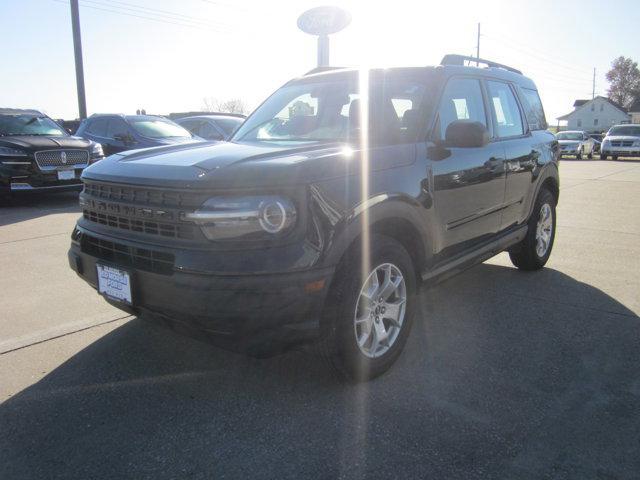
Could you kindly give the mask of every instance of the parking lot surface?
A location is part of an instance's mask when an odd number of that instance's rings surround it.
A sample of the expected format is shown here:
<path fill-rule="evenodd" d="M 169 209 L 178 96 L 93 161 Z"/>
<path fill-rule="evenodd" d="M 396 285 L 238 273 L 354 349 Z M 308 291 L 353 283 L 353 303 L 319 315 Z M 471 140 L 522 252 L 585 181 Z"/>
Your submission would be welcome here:
<path fill-rule="evenodd" d="M 17 199 L 13 207 L 0 209 L 0 299 L 0 479 L 73 478 L 411 478 L 624 479 L 639 478 L 640 461 L 640 161 L 561 161 L 561 187 L 556 244 L 546 269 L 532 273 L 517 272 L 505 253 L 421 294 L 421 311 L 404 353 L 388 374 L 360 386 L 334 381 L 312 350 L 302 349 L 264 360 L 251 359 L 184 337 L 110 307 L 68 268 L 66 257 L 70 232 L 79 212 L 74 194 Z"/>

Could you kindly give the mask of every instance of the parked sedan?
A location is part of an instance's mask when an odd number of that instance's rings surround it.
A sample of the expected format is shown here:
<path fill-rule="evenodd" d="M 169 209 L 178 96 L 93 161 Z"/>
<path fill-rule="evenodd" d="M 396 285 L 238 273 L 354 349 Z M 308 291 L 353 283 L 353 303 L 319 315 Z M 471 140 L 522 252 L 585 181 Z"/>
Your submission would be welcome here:
<path fill-rule="evenodd" d="M 177 119 L 176 122 L 188 130 L 193 134 L 207 140 L 227 140 L 244 121 L 246 119 L 242 116 L 217 114 L 215 115 L 203 115 L 186 117 Z"/>
<path fill-rule="evenodd" d="M 625 124 L 614 126 L 609 130 L 602 143 L 600 159 L 604 160 L 610 155 L 614 161 L 619 157 L 635 157 L 640 156 L 640 125 L 634 125 Z"/>
<path fill-rule="evenodd" d="M 175 144 L 197 142 L 202 140 L 171 120 L 159 116 L 145 115 L 99 114 L 94 114 L 82 122 L 75 135 L 98 142 L 102 145 L 105 155 L 109 155 L 123 151 Z"/>
<path fill-rule="evenodd" d="M 556 137 L 560 146 L 560 156 L 575 156 L 579 161 L 583 156 L 587 156 L 587 158 L 592 159 L 593 157 L 595 142 L 585 131 L 564 131 L 558 133 Z"/>

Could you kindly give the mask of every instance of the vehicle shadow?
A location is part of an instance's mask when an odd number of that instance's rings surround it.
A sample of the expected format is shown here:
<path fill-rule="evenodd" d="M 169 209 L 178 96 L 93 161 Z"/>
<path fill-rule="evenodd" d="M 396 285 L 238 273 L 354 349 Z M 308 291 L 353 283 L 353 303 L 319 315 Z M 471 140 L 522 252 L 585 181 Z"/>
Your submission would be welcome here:
<path fill-rule="evenodd" d="M 1 478 L 425 478 L 630 478 L 640 470 L 638 398 L 640 394 L 640 360 L 638 316 L 604 292 L 553 269 L 524 274 L 512 268 L 483 264 L 420 295 L 420 313 L 405 351 L 391 371 L 370 383 L 355 385 L 335 381 L 311 350 L 297 350 L 262 361 L 223 351 L 139 319 L 128 322 L 82 350 L 39 381 L 0 405 Z"/>
<path fill-rule="evenodd" d="M 78 203 L 78 192 L 72 191 L 68 192 L 46 193 L 17 194 L 12 196 L 8 203 L 0 204 L 0 226 L 7 225 L 37 218 L 52 214 L 64 212 L 75 212 L 80 213 L 80 209 Z"/>

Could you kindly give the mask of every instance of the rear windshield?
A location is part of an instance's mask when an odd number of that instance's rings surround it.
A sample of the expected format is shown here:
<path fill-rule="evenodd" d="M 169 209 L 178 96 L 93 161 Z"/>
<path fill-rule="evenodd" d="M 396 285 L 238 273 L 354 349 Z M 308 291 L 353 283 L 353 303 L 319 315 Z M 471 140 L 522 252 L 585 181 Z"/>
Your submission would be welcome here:
<path fill-rule="evenodd" d="M 614 136 L 640 136 L 640 126 L 617 126 L 611 128 L 608 133 L 608 135 Z"/>
<path fill-rule="evenodd" d="M 171 121 L 162 119 L 155 119 L 147 118 L 145 119 L 128 119 L 133 129 L 138 133 L 146 137 L 155 138 L 182 137 L 193 137 L 186 129 Z"/>
<path fill-rule="evenodd" d="M 215 121 L 225 133 L 228 136 L 232 134 L 244 120 L 243 118 L 216 118 Z"/>
<path fill-rule="evenodd" d="M 68 136 L 68 133 L 49 118 L 41 115 L 27 114 L 0 114 L 0 135 L 4 136 L 19 135 L 42 136 Z"/>
<path fill-rule="evenodd" d="M 557 134 L 557 139 L 560 140 L 582 140 L 584 135 L 580 132 L 562 132 Z"/>

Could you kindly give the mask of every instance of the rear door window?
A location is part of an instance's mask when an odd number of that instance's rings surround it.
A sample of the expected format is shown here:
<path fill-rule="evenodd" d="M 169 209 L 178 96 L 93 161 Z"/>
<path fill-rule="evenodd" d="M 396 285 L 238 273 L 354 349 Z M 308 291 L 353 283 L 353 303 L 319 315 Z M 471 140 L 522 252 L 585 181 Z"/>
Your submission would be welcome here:
<path fill-rule="evenodd" d="M 487 84 L 491 103 L 493 107 L 493 118 L 496 128 L 497 136 L 502 138 L 509 137 L 524 135 L 524 128 L 518 104 L 513 92 L 508 84 L 495 81 L 488 81 Z"/>

